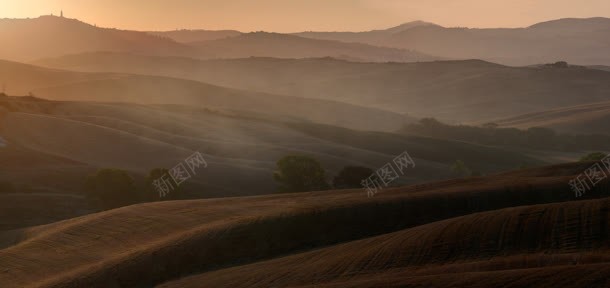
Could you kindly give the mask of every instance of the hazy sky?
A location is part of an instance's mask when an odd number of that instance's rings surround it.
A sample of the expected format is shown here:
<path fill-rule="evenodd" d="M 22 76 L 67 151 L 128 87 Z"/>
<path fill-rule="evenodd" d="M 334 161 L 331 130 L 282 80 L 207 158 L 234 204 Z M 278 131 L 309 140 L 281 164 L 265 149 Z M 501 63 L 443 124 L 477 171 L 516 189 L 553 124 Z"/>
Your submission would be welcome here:
<path fill-rule="evenodd" d="M 100 26 L 140 30 L 172 30 L 177 28 L 234 29 L 246 32 L 260 30 L 280 32 L 292 32 L 313 30 L 336 31 L 357 31 L 386 28 L 410 21 L 421 20 L 432 22 L 445 26 L 490 27 L 525 27 L 537 22 L 566 17 L 610 17 L 610 0 L 0 0 L 0 18 L 16 18 L 35 17 L 52 13 L 57 15 L 62 8 L 66 16 Z"/>

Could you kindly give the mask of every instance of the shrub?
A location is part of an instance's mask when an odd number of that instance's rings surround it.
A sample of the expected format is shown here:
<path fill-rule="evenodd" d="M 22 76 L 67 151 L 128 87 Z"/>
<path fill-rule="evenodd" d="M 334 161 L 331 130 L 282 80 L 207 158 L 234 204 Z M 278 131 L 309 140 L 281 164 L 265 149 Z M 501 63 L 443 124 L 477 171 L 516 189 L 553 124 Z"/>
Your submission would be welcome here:
<path fill-rule="evenodd" d="M 581 163 L 582 162 L 587 161 L 598 161 L 603 159 L 608 156 L 607 155 L 607 154 L 600 152 L 592 152 L 594 153 L 590 153 L 580 158 Z"/>
<path fill-rule="evenodd" d="M 453 164 L 451 168 L 453 172 L 460 177 L 469 176 L 473 173 L 471 171 L 462 160 L 456 160 L 454 164 Z"/>
<path fill-rule="evenodd" d="M 295 155 L 289 155 L 291 156 L 286 156 L 276 162 L 278 170 L 274 173 L 274 179 L 279 183 L 279 192 L 300 192 L 322 190 L 328 189 L 329 187 L 325 177 L 325 171 L 317 160 L 307 156 Z"/>

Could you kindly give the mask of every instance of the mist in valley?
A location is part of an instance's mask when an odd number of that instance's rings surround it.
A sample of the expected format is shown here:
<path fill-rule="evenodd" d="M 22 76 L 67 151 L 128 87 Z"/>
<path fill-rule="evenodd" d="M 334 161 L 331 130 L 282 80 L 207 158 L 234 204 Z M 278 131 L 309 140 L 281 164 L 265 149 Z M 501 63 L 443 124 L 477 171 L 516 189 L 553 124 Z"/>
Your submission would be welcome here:
<path fill-rule="evenodd" d="M 388 11 L 403 4 L 351 3 L 340 13 L 332 3 L 301 3 L 300 13 L 268 0 L 258 6 L 234 1 L 239 12 L 224 14 L 230 5 L 206 1 L 206 12 L 232 20 L 236 24 L 218 28 L 223 22 L 214 17 L 194 18 L 191 13 L 204 5 L 193 2 L 180 7 L 157 3 L 144 13 L 133 3 L 70 4 L 83 15 L 63 14 L 23 17 L 21 13 L 50 5 L 50 1 L 39 0 L 38 6 L 14 3 L 0 11 L 0 252 L 0 287 L 515 287 L 608 287 L 608 225 L 610 161 L 610 20 L 594 0 L 577 4 L 597 13 L 568 15 L 562 7 L 532 8 L 519 1 L 513 5 L 529 11 L 541 20 L 532 24 L 521 18 L 520 27 L 458 27 L 418 20 L 403 10 Z M 405 14 L 403 24 L 363 29 L 351 16 L 366 14 L 373 21 L 384 23 Z M 285 32 L 290 27 L 302 27 L 301 17 L 316 8 L 320 19 L 312 19 L 311 30 Z M 327 17 L 342 18 L 355 29 L 315 30 L 320 25 L 337 25 Z M 266 19 L 237 17 L 247 8 L 272 10 Z M 465 13 L 480 13 L 480 24 L 487 23 L 485 5 L 470 3 Z M 170 9 L 185 19 L 178 19 L 168 14 L 151 26 L 146 17 Z M 108 9 L 132 13 L 130 19 L 113 18 Z M 156 28 L 184 24 L 188 20 L 199 24 L 167 29 Z M 251 21 L 278 28 L 261 31 Z M 428 4 L 418 3 L 420 11 L 428 11 Z M 434 20 L 446 14 L 427 14 Z"/>

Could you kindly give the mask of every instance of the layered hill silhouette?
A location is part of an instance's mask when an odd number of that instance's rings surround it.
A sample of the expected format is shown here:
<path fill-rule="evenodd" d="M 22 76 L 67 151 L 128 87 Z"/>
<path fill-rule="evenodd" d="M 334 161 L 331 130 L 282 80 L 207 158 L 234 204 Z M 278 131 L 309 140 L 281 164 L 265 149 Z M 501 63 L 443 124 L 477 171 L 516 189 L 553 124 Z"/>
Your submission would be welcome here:
<path fill-rule="evenodd" d="M 139 53 L 145 55 L 176 56 L 185 56 L 202 59 L 219 58 L 239 58 L 255 56 L 267 56 L 293 58 L 328 57 L 337 57 L 359 61 L 397 61 L 404 62 L 433 60 L 438 58 L 409 50 L 327 40 L 318 40 L 274 33 L 255 33 L 241 34 L 235 31 L 199 31 L 142 32 L 98 27 L 74 19 L 52 16 L 43 16 L 33 19 L 0 19 L 0 39 L 19 39 L 19 41 L 5 41 L 0 48 L 0 59 L 19 61 L 31 61 L 37 59 L 79 53 L 103 51 Z"/>
<path fill-rule="evenodd" d="M 520 152 L 459 142 L 406 136 L 380 132 L 366 132 L 307 122 L 246 115 L 225 110 L 198 108 L 181 105 L 148 105 L 124 103 L 99 103 L 56 101 L 11 97 L 0 104 L 7 108 L 0 118 L 0 135 L 10 144 L 1 151 L 3 158 L 9 160 L 3 168 L 8 178 L 21 186 L 34 180 L 43 191 L 53 192 L 52 187 L 68 193 L 82 195 L 82 180 L 96 169 L 109 167 L 124 169 L 143 175 L 154 168 L 172 168 L 196 151 L 203 153 L 209 166 L 192 179 L 192 184 L 199 187 L 198 196 L 207 197 L 255 195 L 277 190 L 272 176 L 275 169 L 275 162 L 286 155 L 300 154 L 309 155 L 321 161 L 331 177 L 345 166 L 354 165 L 380 167 L 407 149 L 420 162 L 417 170 L 401 178 L 396 183 L 418 183 L 423 181 L 453 177 L 450 165 L 457 159 L 462 159 L 481 172 L 486 173 L 514 168 L 524 164 L 536 165 L 543 163 Z M 32 164 L 31 170 L 22 170 Z"/>
<path fill-rule="evenodd" d="M 326 40 L 317 40 L 290 35 L 276 33 L 254 32 L 212 41 L 195 42 L 190 44 L 209 58 L 236 58 L 259 57 L 290 58 L 306 58 L 331 57 L 353 61 L 370 62 L 411 62 L 436 60 L 440 58 L 413 51 L 393 48 L 385 48 L 372 45 Z"/>
<path fill-rule="evenodd" d="M 206 41 L 222 39 L 224 38 L 237 36 L 241 35 L 241 32 L 233 30 L 190 30 L 182 29 L 184 30 L 162 31 L 157 31 L 147 32 L 147 33 L 160 36 L 169 38 L 177 42 L 186 44 L 190 43 Z"/>
<path fill-rule="evenodd" d="M 568 132 L 576 134 L 608 134 L 610 126 L 610 102 L 603 102 L 576 106 L 543 111 L 501 119 L 495 122 L 503 126 L 522 128 L 533 127 L 545 127 L 552 128 L 559 131 Z"/>
<path fill-rule="evenodd" d="M 332 57 L 353 61 L 378 62 L 411 62 L 441 59 L 479 59 L 509 65 L 527 65 L 563 61 L 584 65 L 610 65 L 610 59 L 607 55 L 610 45 L 608 34 L 610 27 L 610 19 L 604 18 L 574 19 L 562 19 L 536 24 L 526 28 L 493 29 L 448 28 L 426 22 L 416 21 L 387 29 L 362 32 L 305 32 L 292 35 L 260 32 L 243 34 L 237 31 L 182 30 L 162 32 L 145 32 L 100 28 L 74 19 L 52 16 L 43 16 L 33 19 L 0 19 L 0 39 L 21 39 L 17 41 L 6 41 L 0 48 L 0 59 L 23 61 L 79 53 L 103 51 L 141 53 L 147 55 L 174 56 L 184 56 L 203 59 L 218 58 L 268 57 L 291 58 Z"/>
<path fill-rule="evenodd" d="M 0 78 L 8 92 L 14 95 L 24 95 L 31 93 L 52 100 L 64 100 L 110 102 L 127 102 L 145 104 L 172 104 L 189 105 L 196 107 L 219 108 L 254 115 L 270 116 L 287 120 L 291 119 L 333 125 L 362 130 L 394 131 L 406 122 L 414 119 L 395 113 L 389 113 L 383 110 L 333 101 L 293 97 L 225 88 L 196 81 L 165 77 L 109 73 L 82 73 L 44 68 L 0 60 Z"/>
<path fill-rule="evenodd" d="M 74 19 L 52 16 L 42 16 L 34 19 L 0 19 L 0 39 L 13 39 L 9 41 L 2 41 L 0 48 L 0 59 L 19 61 L 28 61 L 45 57 L 53 57 L 66 54 L 99 51 L 116 51 L 137 52 L 158 55 L 195 55 L 195 51 L 190 47 L 176 42 L 168 38 L 157 36 L 142 32 L 97 27 Z"/>
<path fill-rule="evenodd" d="M 569 18 L 556 20 L 540 23 L 524 28 L 503 28 L 493 29 L 453 28 L 418 22 L 413 23 L 386 30 L 355 33 L 317 32 L 303 32 L 295 35 L 317 39 L 336 40 L 414 50 L 436 56 L 457 59 L 466 59 L 475 58 L 510 65 L 528 65 L 560 61 L 565 61 L 585 65 L 610 65 L 610 58 L 606 51 L 610 50 L 610 18 L 597 18 L 575 19 Z"/>
<path fill-rule="evenodd" d="M 552 109 L 566 108 L 579 105 L 596 103 L 610 100 L 610 72 L 578 66 L 557 67 L 550 65 L 531 67 L 510 67 L 477 60 L 424 62 L 418 63 L 357 63 L 327 58 L 297 60 L 285 59 L 259 58 L 203 61 L 176 57 L 149 57 L 130 54 L 104 53 L 95 53 L 68 56 L 36 62 L 46 66 L 81 71 L 107 71 L 159 75 L 196 80 L 223 86 L 253 91 L 337 101 L 376 108 L 417 117 L 434 117 L 450 121 L 467 122 L 481 122 Z"/>
<path fill-rule="evenodd" d="M 586 195 L 589 200 L 575 201 L 567 181 L 593 163 L 579 163 L 541 168 L 486 177 L 447 181 L 385 190 L 369 199 L 362 190 L 329 191 L 239 198 L 160 202 L 131 206 L 45 225 L 0 233 L 4 245 L 0 252 L 0 285 L 7 288 L 27 286 L 46 287 L 227 287 L 307 287 L 313 285 L 324 287 L 377 287 L 391 285 L 414 286 L 462 286 L 483 287 L 508 283 L 509 287 L 535 286 L 604 287 L 606 283 L 609 202 L 607 198 L 594 199 L 608 194 L 608 182 L 604 182 Z"/>

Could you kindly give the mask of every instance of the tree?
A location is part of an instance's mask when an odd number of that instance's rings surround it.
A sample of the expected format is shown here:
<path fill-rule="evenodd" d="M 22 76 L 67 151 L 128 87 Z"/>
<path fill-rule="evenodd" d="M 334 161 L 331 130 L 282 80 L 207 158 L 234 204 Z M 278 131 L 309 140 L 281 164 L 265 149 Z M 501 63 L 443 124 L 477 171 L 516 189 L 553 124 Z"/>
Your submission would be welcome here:
<path fill-rule="evenodd" d="M 590 153 L 580 158 L 581 163 L 582 162 L 591 161 L 599 161 L 603 159 L 608 156 L 607 154 L 600 152 L 592 152 L 594 153 Z"/>
<path fill-rule="evenodd" d="M 135 186 L 133 178 L 124 170 L 114 169 L 100 169 L 94 174 L 88 176 L 85 186 L 89 197 L 100 201 L 103 209 L 111 209 L 136 203 L 138 202 L 139 198 L 138 192 Z"/>
<path fill-rule="evenodd" d="M 427 127 L 441 126 L 443 125 L 441 122 L 434 118 L 423 118 L 419 120 L 419 123 L 424 126 Z"/>
<path fill-rule="evenodd" d="M 471 171 L 462 160 L 456 160 L 451 169 L 452 169 L 453 172 L 461 177 L 468 176 L 472 175 L 471 174 Z"/>
<path fill-rule="evenodd" d="M 278 170 L 274 172 L 274 179 L 279 183 L 279 192 L 300 192 L 322 190 L 328 189 L 329 187 L 325 177 L 325 171 L 317 160 L 307 156 L 295 155 L 289 155 L 291 156 L 286 156 L 277 161 L 277 166 Z"/>
<path fill-rule="evenodd" d="M 494 122 L 489 122 L 484 124 L 483 123 L 482 127 L 488 129 L 495 129 L 499 127 L 499 124 L 498 124 Z"/>
<path fill-rule="evenodd" d="M 366 167 L 356 166 L 345 166 L 333 180 L 333 187 L 341 189 L 358 188 L 362 187 L 361 181 L 371 176 L 375 172 L 371 169 Z"/>

